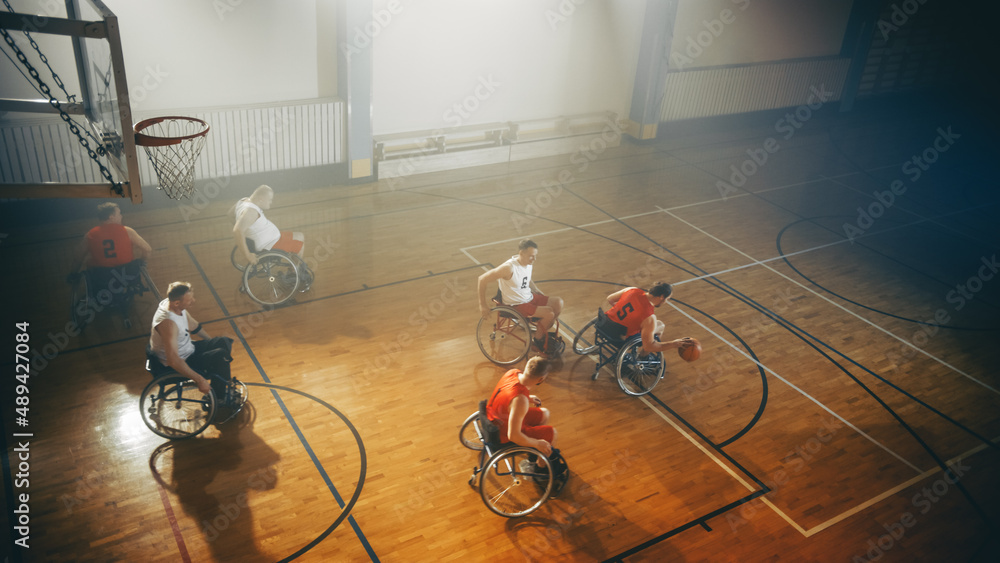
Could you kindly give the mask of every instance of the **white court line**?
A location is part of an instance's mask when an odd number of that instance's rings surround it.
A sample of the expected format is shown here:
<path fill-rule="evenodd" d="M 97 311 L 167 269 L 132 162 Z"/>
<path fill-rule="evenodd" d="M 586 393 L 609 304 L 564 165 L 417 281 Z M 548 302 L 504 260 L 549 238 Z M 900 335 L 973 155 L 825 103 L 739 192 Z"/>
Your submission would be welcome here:
<path fill-rule="evenodd" d="M 911 468 L 919 474 L 921 469 L 872 437 L 835 412 L 824 404 L 767 366 L 761 363 L 739 347 L 708 327 L 703 323 L 671 303 L 671 307 L 714 336 L 733 350 L 790 387 L 842 422 L 847 426 Z"/>
<path fill-rule="evenodd" d="M 879 443 L 848 421 L 808 394 L 764 365 L 758 362 L 744 352 L 683 311 L 680 312 L 701 326 L 731 347 L 737 352 L 767 371 L 813 402 L 839 420 L 846 426 L 853 429 L 859 434 L 865 437 L 919 473 L 920 469 L 883 445 Z M 644 404 L 664 419 L 687 439 L 723 468 L 732 476 L 749 490 L 753 492 L 754 488 L 704 447 L 686 432 L 680 428 L 663 413 L 652 405 L 645 397 L 640 397 Z M 767 499 L 763 497 L 758 497 L 766 505 L 798 531 L 808 537 L 808 532 Z M 481 264 L 473 255 L 464 248 L 460 251 L 476 264 Z M 565 338 L 570 336 L 564 333 Z"/>
<path fill-rule="evenodd" d="M 736 195 L 708 200 L 666 208 L 657 207 L 658 211 L 653 211 L 577 225 L 572 227 L 566 227 L 549 231 L 537 232 L 533 234 L 505 239 L 463 247 L 459 250 L 473 249 L 520 240 L 527 238 L 559 233 L 588 227 L 617 222 L 659 213 L 665 209 L 670 211 L 684 209 L 712 203 L 725 202 L 734 199 L 752 196 L 756 194 L 765 193 L 848 176 L 861 174 L 861 172 L 853 172 L 832 176 L 822 176 L 816 179 L 788 184 L 754 192 L 741 193 Z M 875 171 L 888 166 L 869 169 Z M 693 165 L 688 164 L 703 172 L 706 172 Z M 522 214 L 512 211 L 513 213 Z"/>
<path fill-rule="evenodd" d="M 719 275 L 757 266 L 785 258 L 802 254 L 849 242 L 853 244 L 852 240 L 866 238 L 914 226 L 926 222 L 937 224 L 934 220 L 997 204 L 985 204 L 940 215 L 933 218 L 925 218 L 878 231 L 871 231 L 849 239 L 843 239 L 833 242 L 809 248 L 763 260 L 757 260 L 743 253 L 753 261 L 743 265 L 687 279 L 670 284 L 674 286 L 714 277 Z M 677 208 L 657 208 L 662 211 L 676 217 L 670 212 Z"/>
<path fill-rule="evenodd" d="M 988 203 L 963 209 L 955 212 L 935 217 L 926 217 L 905 207 L 898 207 L 901 211 L 922 219 L 939 226 L 946 230 L 970 239 L 989 247 L 992 246 L 990 243 L 977 239 L 965 234 L 950 226 L 939 223 L 936 219 L 943 217 L 947 217 L 951 215 L 979 209 L 985 207 L 989 207 L 997 205 L 997 203 Z M 855 192 L 871 198 L 871 192 L 866 192 L 835 179 L 835 177 L 828 178 L 833 182 Z"/>
<path fill-rule="evenodd" d="M 654 406 L 645 396 L 639 396 L 640 400 L 655 413 L 657 414 L 685 438 L 726 471 L 732 477 L 750 491 L 755 491 L 755 487 L 750 484 L 717 457 L 714 453 L 710 451 L 678 425 L 662 411 Z M 789 524 L 803 535 L 807 535 L 807 531 L 768 500 L 763 495 L 758 498 L 785 520 Z"/>
<path fill-rule="evenodd" d="M 765 264 L 758 261 L 761 266 L 794 284 L 863 322 L 920 353 L 996 394 L 1000 394 L 998 390 L 947 362 L 912 344 L 905 339 L 896 335 L 888 330 L 850 310 L 838 303 Z M 756 262 L 755 258 L 681 218 L 667 210 L 661 210 L 666 214 L 687 225 L 708 237 L 738 253 Z M 671 304 L 673 308 L 679 310 L 675 305 Z"/>
<path fill-rule="evenodd" d="M 805 537 L 810 537 L 830 527 L 935 474 L 942 472 L 939 466 L 920 474 L 903 483 L 881 493 L 807 530 L 801 526 L 764 496 L 756 497 L 801 534 Z M 754 492 L 755 488 L 688 433 L 659 408 L 648 400 L 646 396 L 641 396 L 640 400 L 664 420 L 672 427 L 728 473 L 732 477 L 750 491 Z M 945 462 L 948 467 L 986 448 L 986 444 L 982 444 Z"/>

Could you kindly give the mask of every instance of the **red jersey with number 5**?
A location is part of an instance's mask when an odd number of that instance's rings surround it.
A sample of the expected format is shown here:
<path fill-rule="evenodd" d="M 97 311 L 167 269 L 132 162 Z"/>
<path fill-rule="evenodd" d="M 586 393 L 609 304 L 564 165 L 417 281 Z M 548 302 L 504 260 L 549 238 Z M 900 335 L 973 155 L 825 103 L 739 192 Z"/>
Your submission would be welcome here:
<path fill-rule="evenodd" d="M 113 267 L 129 263 L 133 260 L 132 243 L 124 226 L 114 223 L 109 223 L 97 226 L 90 230 L 86 236 L 93 265 L 100 267 Z"/>
<path fill-rule="evenodd" d="M 640 288 L 631 288 L 625 292 L 611 309 L 607 311 L 607 318 L 627 328 L 626 337 L 640 333 L 642 322 L 656 311 L 645 295 L 645 291 Z"/>

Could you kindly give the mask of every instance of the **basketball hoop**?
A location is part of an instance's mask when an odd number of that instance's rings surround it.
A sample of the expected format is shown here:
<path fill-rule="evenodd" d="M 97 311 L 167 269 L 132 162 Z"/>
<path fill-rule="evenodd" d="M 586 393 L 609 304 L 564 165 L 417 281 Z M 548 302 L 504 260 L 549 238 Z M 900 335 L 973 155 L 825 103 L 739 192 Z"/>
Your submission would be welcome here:
<path fill-rule="evenodd" d="M 205 121 L 193 117 L 167 116 L 143 120 L 134 126 L 136 144 L 143 147 L 157 175 L 160 187 L 172 199 L 189 198 L 193 192 L 195 163 L 204 146 L 209 127 Z"/>

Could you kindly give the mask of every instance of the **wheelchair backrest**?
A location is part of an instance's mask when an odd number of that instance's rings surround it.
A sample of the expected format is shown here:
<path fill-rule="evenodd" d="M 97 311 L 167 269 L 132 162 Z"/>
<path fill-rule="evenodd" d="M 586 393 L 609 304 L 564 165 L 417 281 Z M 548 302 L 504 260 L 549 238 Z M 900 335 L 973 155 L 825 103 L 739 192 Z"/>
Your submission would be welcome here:
<path fill-rule="evenodd" d="M 246 238 L 245 240 L 248 249 L 251 254 L 256 254 L 256 250 L 254 241 L 250 238 Z"/>
<path fill-rule="evenodd" d="M 487 401 L 484 400 L 479 403 L 479 427 L 484 435 L 487 445 L 492 448 L 496 448 L 500 446 L 500 431 L 496 424 L 489 420 L 486 410 Z"/>

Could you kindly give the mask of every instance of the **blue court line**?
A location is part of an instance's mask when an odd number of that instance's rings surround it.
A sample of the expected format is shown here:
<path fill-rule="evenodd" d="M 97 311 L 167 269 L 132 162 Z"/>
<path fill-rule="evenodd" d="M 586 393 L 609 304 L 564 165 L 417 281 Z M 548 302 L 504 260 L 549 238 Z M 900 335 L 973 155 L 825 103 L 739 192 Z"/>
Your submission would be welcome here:
<path fill-rule="evenodd" d="M 321 476 L 340 507 L 344 509 L 345 503 L 313 450 L 299 428 L 292 415 L 276 391 L 272 388 L 271 392 L 276 402 L 286 417 Z M 234 321 L 230 319 L 230 325 L 247 352 L 258 371 L 266 383 L 272 384 L 270 379 Z M 186 251 L 225 315 L 229 317 L 229 313 L 208 277 L 188 245 L 184 244 Z M 348 517 L 348 521 L 362 545 L 373 561 L 380 561 L 374 551 L 372 547 L 352 515 Z"/>

